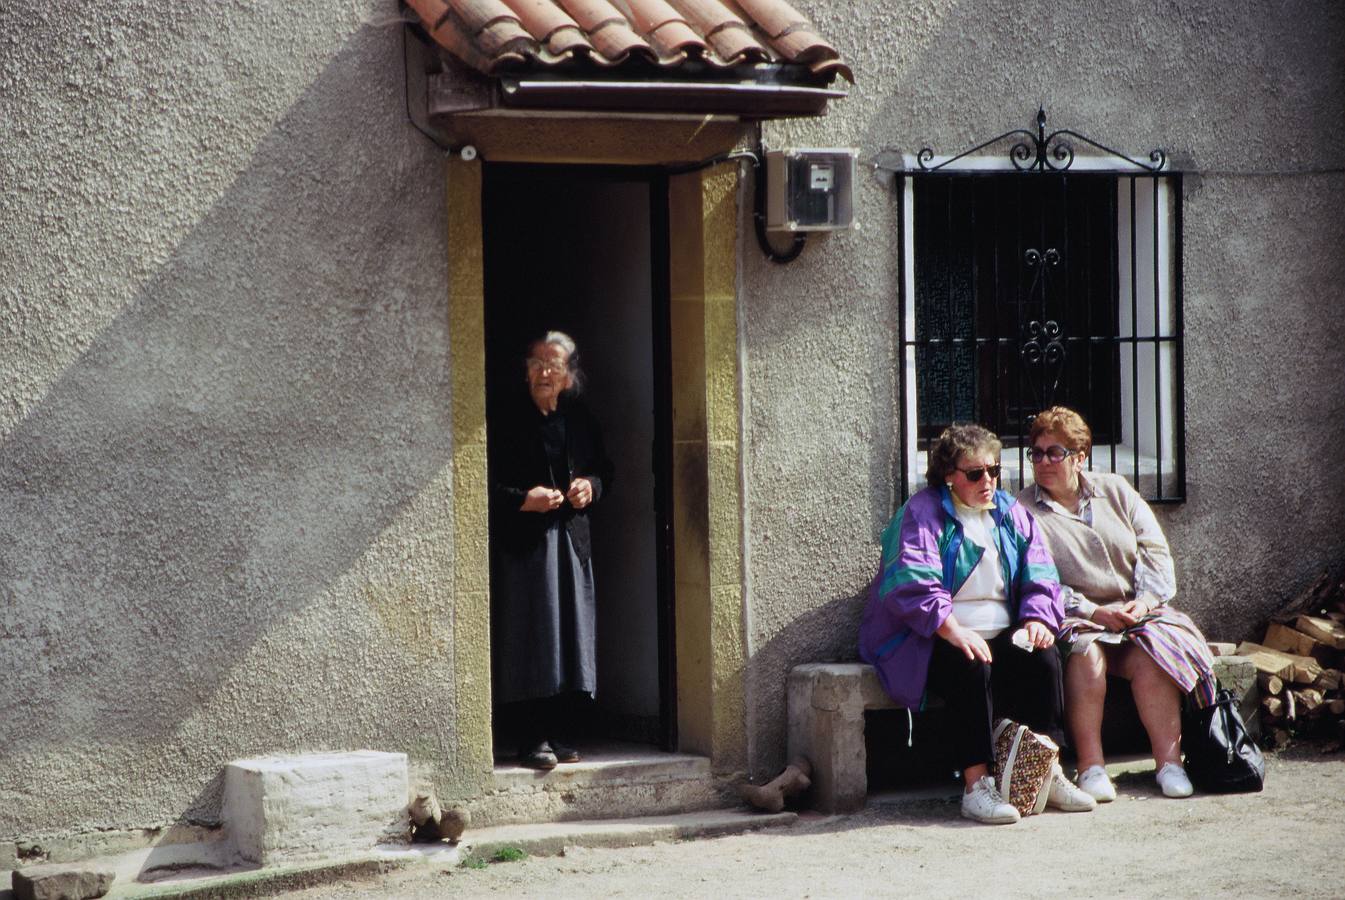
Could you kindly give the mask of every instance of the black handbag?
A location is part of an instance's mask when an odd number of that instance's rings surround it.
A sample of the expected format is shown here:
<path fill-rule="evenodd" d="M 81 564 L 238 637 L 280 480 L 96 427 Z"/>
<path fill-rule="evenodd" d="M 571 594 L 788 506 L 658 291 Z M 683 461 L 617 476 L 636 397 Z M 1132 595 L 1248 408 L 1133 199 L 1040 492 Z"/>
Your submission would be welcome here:
<path fill-rule="evenodd" d="M 1193 784 L 1202 791 L 1217 793 L 1260 792 L 1264 786 L 1265 764 L 1261 750 L 1250 737 L 1238 711 L 1236 699 L 1231 691 L 1221 688 L 1212 704 L 1203 708 L 1188 708 L 1183 726 L 1182 745 L 1185 752 L 1185 768 Z"/>

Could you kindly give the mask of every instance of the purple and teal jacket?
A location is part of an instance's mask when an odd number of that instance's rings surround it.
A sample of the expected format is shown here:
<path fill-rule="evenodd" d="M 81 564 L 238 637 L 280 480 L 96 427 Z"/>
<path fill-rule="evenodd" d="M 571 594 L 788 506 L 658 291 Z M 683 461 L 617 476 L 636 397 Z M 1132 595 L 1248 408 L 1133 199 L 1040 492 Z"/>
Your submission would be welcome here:
<path fill-rule="evenodd" d="M 882 534 L 882 561 L 870 589 L 859 632 L 859 656 L 874 667 L 884 688 L 896 703 L 910 709 L 922 709 L 929 665 L 937 630 L 952 611 L 952 598 L 981 559 L 985 550 L 964 538 L 962 526 L 955 514 L 949 487 L 929 487 L 913 495 L 897 512 Z M 999 552 L 1010 611 L 1016 623 L 1035 618 L 1057 633 L 1064 618 L 1058 573 L 1031 516 L 1012 496 L 999 489 L 994 495 L 993 534 Z"/>

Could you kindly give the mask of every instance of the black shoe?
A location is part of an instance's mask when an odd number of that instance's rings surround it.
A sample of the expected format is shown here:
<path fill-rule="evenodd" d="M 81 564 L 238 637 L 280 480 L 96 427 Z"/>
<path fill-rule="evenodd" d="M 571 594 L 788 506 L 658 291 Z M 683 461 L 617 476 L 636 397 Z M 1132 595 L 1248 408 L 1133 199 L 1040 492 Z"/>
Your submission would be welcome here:
<path fill-rule="evenodd" d="M 526 767 L 541 770 L 547 770 L 554 769 L 558 763 L 558 758 L 548 743 L 544 742 L 529 749 L 526 748 L 520 751 L 519 756 L 520 763 Z"/>
<path fill-rule="evenodd" d="M 560 763 L 574 763 L 581 761 L 581 755 L 577 749 L 564 745 L 553 739 L 549 741 L 550 747 L 555 758 Z"/>

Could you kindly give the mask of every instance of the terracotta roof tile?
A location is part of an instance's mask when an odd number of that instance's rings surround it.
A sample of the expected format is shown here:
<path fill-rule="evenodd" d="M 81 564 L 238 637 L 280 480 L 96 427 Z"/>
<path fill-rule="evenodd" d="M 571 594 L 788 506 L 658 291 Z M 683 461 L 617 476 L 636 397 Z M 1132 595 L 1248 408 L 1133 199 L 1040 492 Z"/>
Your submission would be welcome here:
<path fill-rule="evenodd" d="M 633 54 L 653 60 L 656 56 L 654 50 L 634 31 L 625 15 L 607 0 L 560 0 L 560 5 L 576 20 L 598 53 L 592 57 L 596 63 L 617 63 L 623 61 Z"/>
<path fill-rule="evenodd" d="M 467 64 L 487 74 L 530 61 L 546 67 L 577 58 L 600 66 L 617 65 L 634 56 L 672 68 L 691 58 L 722 68 L 756 62 L 786 62 L 806 65 L 818 76 L 840 75 L 853 82 L 853 75 L 834 49 L 796 9 L 781 0 L 406 0 L 434 40 Z"/>

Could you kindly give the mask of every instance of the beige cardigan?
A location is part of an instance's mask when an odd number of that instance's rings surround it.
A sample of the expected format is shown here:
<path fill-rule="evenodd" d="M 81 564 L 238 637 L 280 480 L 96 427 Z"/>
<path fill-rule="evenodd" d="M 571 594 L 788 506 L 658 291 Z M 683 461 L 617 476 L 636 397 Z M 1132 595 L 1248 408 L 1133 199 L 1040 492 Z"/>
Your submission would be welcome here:
<path fill-rule="evenodd" d="M 1164 596 L 1149 590 L 1140 590 L 1140 597 L 1152 608 L 1170 599 L 1175 590 L 1174 567 L 1168 543 L 1150 507 L 1122 475 L 1090 471 L 1079 476 L 1093 493 L 1090 503 L 1092 526 L 1077 517 L 1062 514 L 1046 503 L 1044 491 L 1039 499 L 1037 485 L 1029 485 L 1017 496 L 1039 525 L 1044 541 L 1058 569 L 1061 583 L 1093 602 L 1079 604 L 1077 614 L 1090 617 L 1095 605 L 1136 599 L 1136 568 L 1146 569 L 1169 587 Z"/>

